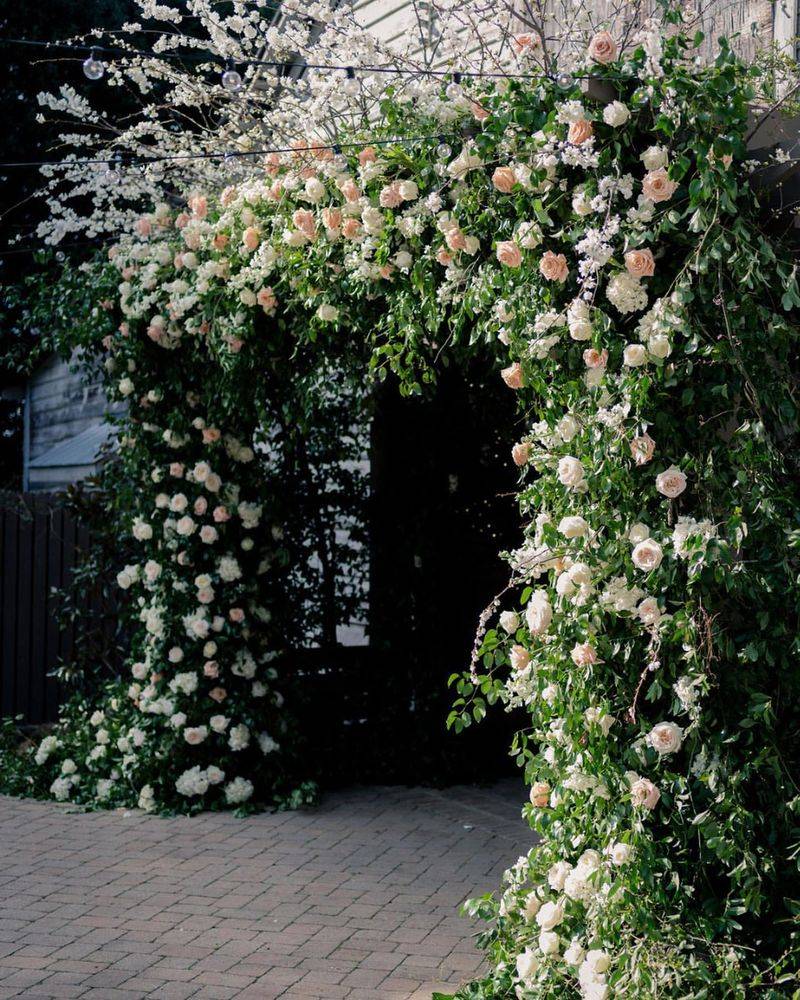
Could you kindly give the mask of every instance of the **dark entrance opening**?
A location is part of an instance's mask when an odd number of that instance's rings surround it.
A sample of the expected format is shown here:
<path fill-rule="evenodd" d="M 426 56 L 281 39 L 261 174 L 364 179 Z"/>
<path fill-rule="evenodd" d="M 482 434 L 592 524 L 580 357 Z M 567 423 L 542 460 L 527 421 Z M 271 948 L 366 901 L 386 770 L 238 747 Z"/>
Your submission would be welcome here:
<path fill-rule="evenodd" d="M 517 418 L 513 396 L 487 366 L 475 364 L 469 371 L 445 369 L 434 390 L 422 397 L 403 398 L 390 380 L 375 391 L 370 438 L 368 515 L 369 575 L 366 645 L 326 647 L 307 652 L 311 677 L 305 676 L 301 726 L 314 744 L 324 783 L 367 782 L 449 783 L 488 780 L 515 770 L 507 753 L 514 727 L 510 716 L 499 710 L 459 735 L 446 729 L 446 718 L 455 695 L 447 679 L 467 667 L 480 612 L 508 581 L 508 569 L 497 552 L 515 546 L 521 536 L 515 494 L 516 473 L 509 454 Z"/>

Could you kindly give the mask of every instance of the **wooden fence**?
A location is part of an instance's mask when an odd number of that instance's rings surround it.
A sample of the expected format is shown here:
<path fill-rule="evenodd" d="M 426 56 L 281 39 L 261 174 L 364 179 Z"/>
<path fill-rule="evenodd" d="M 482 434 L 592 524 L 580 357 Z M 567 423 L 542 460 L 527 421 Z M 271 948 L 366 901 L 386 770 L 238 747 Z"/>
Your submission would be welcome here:
<path fill-rule="evenodd" d="M 58 602 L 55 592 L 69 584 L 76 561 L 89 544 L 89 530 L 78 522 L 57 496 L 46 494 L 0 494 L 0 715 L 7 716 L 23 715 L 25 723 L 36 724 L 54 720 L 57 715 L 59 698 L 58 681 L 49 674 L 63 661 L 69 662 L 80 636 L 81 622 L 74 620 L 61 624 L 57 618 Z"/>

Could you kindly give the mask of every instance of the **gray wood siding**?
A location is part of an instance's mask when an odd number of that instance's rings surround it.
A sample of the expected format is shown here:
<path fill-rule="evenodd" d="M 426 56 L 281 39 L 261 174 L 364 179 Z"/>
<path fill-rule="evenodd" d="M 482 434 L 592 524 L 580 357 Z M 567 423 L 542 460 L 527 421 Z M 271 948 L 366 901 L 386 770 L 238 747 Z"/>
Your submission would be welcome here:
<path fill-rule="evenodd" d="M 101 422 L 108 406 L 99 376 L 85 383 L 83 372 L 69 370 L 71 365 L 54 355 L 31 378 L 29 384 L 30 458 L 35 459 L 56 445 Z"/>

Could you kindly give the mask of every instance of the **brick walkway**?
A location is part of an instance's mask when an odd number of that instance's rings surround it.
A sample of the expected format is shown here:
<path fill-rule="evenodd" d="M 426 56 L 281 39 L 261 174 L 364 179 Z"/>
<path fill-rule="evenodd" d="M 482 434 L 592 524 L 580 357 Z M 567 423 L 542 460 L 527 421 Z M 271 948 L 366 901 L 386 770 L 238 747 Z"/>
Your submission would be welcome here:
<path fill-rule="evenodd" d="M 469 921 L 457 915 L 457 906 L 467 896 L 496 888 L 501 871 L 531 845 L 530 833 L 518 814 L 524 791 L 516 780 L 490 790 L 373 788 L 328 794 L 318 810 L 238 819 L 221 813 L 191 818 L 160 819 L 137 812 L 80 814 L 58 804 L 0 799 L 0 998 L 127 1000 L 145 998 L 219 1000 L 230 998 L 301 1000 L 403 1000 L 429 998 L 432 989 L 458 985 L 481 968 Z"/>

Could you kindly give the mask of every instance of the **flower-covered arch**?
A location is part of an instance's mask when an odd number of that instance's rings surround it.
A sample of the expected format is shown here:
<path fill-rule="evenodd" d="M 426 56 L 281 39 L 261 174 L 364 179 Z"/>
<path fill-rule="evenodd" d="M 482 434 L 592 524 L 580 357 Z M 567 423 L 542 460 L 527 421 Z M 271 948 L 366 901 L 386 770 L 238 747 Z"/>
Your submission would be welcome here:
<path fill-rule="evenodd" d="M 696 67 L 693 41 L 670 29 L 622 52 L 609 32 L 595 36 L 575 76 L 450 83 L 439 95 L 449 115 L 387 98 L 367 137 L 354 130 L 350 145 L 307 141 L 264 158 L 261 171 L 220 192 L 194 191 L 179 210 L 157 205 L 112 249 L 104 280 L 118 286 L 119 316 L 110 314 L 103 342 L 111 391 L 128 401 L 116 508 L 137 549 L 118 580 L 132 594 L 137 618 L 129 675 L 92 708 L 73 706 L 61 726 L 36 749 L 29 779 L 35 791 L 74 801 L 191 809 L 263 799 L 290 782 L 292 741 L 273 655 L 282 645 L 280 491 L 253 443 L 265 420 L 264 374 L 303 355 L 357 359 L 379 378 L 392 371 L 407 392 L 434 378 L 437 359 L 490 351 L 509 390 L 518 394 L 524 432 L 508 446 L 520 473 L 521 544 L 508 555 L 511 583 L 482 616 L 471 667 L 457 679 L 452 725 L 463 729 L 498 704 L 528 713 L 514 748 L 532 792 L 524 811 L 541 842 L 506 873 L 501 895 L 467 905 L 486 921 L 493 972 L 462 995 L 531 998 L 789 995 L 797 968 L 797 745 L 791 741 L 798 717 L 796 538 L 797 478 L 788 442 L 796 432 L 797 282 L 789 252 L 763 232 L 763 210 L 749 184 L 747 109 L 755 74 L 723 47 L 714 66 Z"/>

